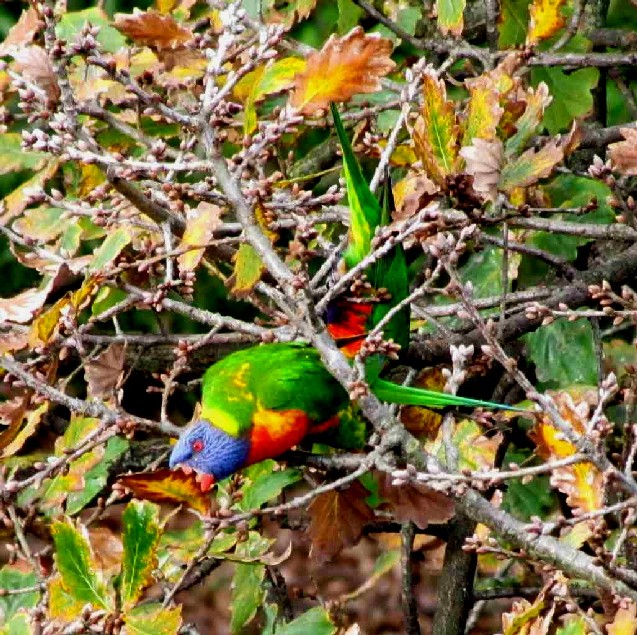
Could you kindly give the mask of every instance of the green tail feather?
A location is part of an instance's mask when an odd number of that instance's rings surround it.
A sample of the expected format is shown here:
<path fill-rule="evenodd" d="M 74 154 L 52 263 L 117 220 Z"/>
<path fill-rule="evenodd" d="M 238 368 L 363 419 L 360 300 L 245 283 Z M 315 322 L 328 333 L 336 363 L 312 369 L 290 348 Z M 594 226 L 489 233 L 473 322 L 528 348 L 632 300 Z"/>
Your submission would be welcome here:
<path fill-rule="evenodd" d="M 343 167 L 347 188 L 350 211 L 350 240 L 344 258 L 348 268 L 352 268 L 367 256 L 371 251 L 371 240 L 377 227 L 381 222 L 382 215 L 380 206 L 363 175 L 350 143 L 335 105 L 331 103 L 331 110 L 337 134 L 343 152 Z"/>
<path fill-rule="evenodd" d="M 434 408 L 441 408 L 447 406 L 456 406 L 479 407 L 502 409 L 519 412 L 526 412 L 525 409 L 513 406 L 452 395 L 429 390 L 398 385 L 378 378 L 370 386 L 374 394 L 381 400 L 402 405 L 413 405 Z"/>

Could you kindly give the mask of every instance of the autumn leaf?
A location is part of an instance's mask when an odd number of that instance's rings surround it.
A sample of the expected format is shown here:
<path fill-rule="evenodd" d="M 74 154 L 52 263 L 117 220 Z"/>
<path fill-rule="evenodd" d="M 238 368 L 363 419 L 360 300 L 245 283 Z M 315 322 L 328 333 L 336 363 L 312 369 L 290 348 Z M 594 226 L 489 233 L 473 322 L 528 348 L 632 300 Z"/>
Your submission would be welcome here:
<path fill-rule="evenodd" d="M 329 560 L 343 549 L 355 545 L 360 538 L 365 524 L 372 520 L 374 515 L 372 511 L 365 502 L 365 498 L 370 494 L 359 482 L 355 482 L 343 490 L 332 490 L 316 497 L 309 506 L 310 523 L 307 531 L 312 543 L 311 556 L 320 562 Z"/>
<path fill-rule="evenodd" d="M 621 606 L 617 611 L 612 622 L 606 626 L 606 628 L 608 635 L 634 635 L 637 631 L 637 605 L 633 602 L 628 602 L 628 606 Z"/>
<path fill-rule="evenodd" d="M 469 99 L 466 110 L 466 119 L 464 127 L 463 145 L 469 145 L 477 138 L 488 140 L 492 140 L 496 138 L 497 127 L 504 111 L 499 102 L 499 93 L 493 71 L 473 79 L 466 80 L 465 84 L 469 92 Z"/>
<path fill-rule="evenodd" d="M 32 6 L 23 11 L 18 21 L 13 25 L 0 45 L 0 57 L 10 54 L 14 46 L 18 48 L 29 45 L 33 40 L 35 35 L 39 31 L 43 24 L 37 12 Z"/>
<path fill-rule="evenodd" d="M 465 161 L 465 172 L 473 177 L 473 190 L 486 200 L 495 201 L 503 162 L 503 147 L 500 140 L 485 140 L 481 138 L 475 138 L 472 144 L 461 149 L 459 154 Z"/>
<path fill-rule="evenodd" d="M 194 271 L 202 260 L 206 248 L 193 249 L 194 246 L 205 245 L 212 239 L 214 230 L 219 226 L 223 209 L 213 204 L 201 201 L 196 208 L 187 210 L 186 228 L 181 241 L 180 247 L 187 250 L 177 258 L 180 272 Z"/>
<path fill-rule="evenodd" d="M 446 177 L 454 173 L 457 154 L 458 128 L 453 102 L 447 100 L 445 83 L 437 78 L 433 69 L 429 68 L 423 73 L 423 105 L 422 112 L 415 124 L 413 134 L 416 152 L 423 163 L 427 176 L 443 188 L 446 184 Z"/>
<path fill-rule="evenodd" d="M 0 298 L 0 322 L 10 322 L 20 324 L 28 323 L 33 317 L 34 313 L 40 309 L 44 304 L 50 292 L 48 286 L 42 289 L 30 289 L 10 298 Z"/>
<path fill-rule="evenodd" d="M 450 33 L 456 37 L 461 37 L 463 28 L 463 14 L 466 4 L 466 0 L 436 0 L 436 11 L 438 27 L 445 36 Z"/>
<path fill-rule="evenodd" d="M 505 156 L 508 158 L 515 156 L 525 147 L 532 136 L 536 134 L 540 126 L 545 109 L 550 105 L 552 98 L 550 94 L 546 83 L 542 82 L 535 89 L 529 88 L 526 92 L 524 99 L 526 103 L 524 111 L 514 124 L 515 133 L 506 141 L 505 148 Z"/>
<path fill-rule="evenodd" d="M 251 244 L 246 243 L 242 243 L 239 248 L 234 257 L 234 271 L 231 279 L 232 285 L 232 293 L 239 297 L 244 297 L 249 294 L 260 280 L 265 268 L 259 255 Z"/>
<path fill-rule="evenodd" d="M 50 102 L 56 102 L 60 95 L 60 89 L 58 85 L 58 80 L 46 51 L 42 47 L 36 46 L 24 46 L 12 51 L 11 54 L 14 60 L 13 67 L 18 72 L 27 80 L 39 89 Z"/>
<path fill-rule="evenodd" d="M 201 491 L 200 485 L 196 480 L 196 474 L 187 475 L 181 470 L 160 469 L 153 472 L 147 472 L 124 475 L 118 479 L 118 484 L 129 490 L 138 498 L 144 499 L 159 503 L 185 504 L 204 515 L 209 513 L 211 504 L 209 496 Z"/>
<path fill-rule="evenodd" d="M 108 399 L 112 397 L 116 389 L 120 387 L 120 382 L 123 376 L 123 371 L 126 354 L 126 348 L 124 344 L 118 343 L 114 343 L 96 357 L 92 359 L 85 364 L 85 375 L 88 385 L 89 392 L 92 397 L 98 399 Z"/>
<path fill-rule="evenodd" d="M 424 174 L 420 172 L 410 171 L 403 179 L 399 181 L 393 186 L 393 190 L 395 205 L 395 210 L 392 215 L 393 220 L 400 220 L 409 218 L 425 207 L 434 199 L 434 195 L 439 191 L 439 187 L 430 179 Z"/>
<path fill-rule="evenodd" d="M 626 176 L 637 176 L 637 129 L 625 127 L 620 129 L 620 131 L 625 140 L 608 145 L 609 156 L 615 169 L 620 173 Z"/>
<path fill-rule="evenodd" d="M 590 512 L 601 508 L 604 504 L 606 482 L 603 473 L 591 463 L 584 462 L 554 469 L 551 473 L 550 479 L 551 485 L 566 495 L 568 507 L 581 512 Z M 528 434 L 536 445 L 538 454 L 547 461 L 565 458 L 571 456 L 577 452 L 575 445 L 565 438 L 561 432 L 552 425 L 552 420 L 544 414 Z M 587 402 L 586 392 L 577 402 L 567 391 L 562 391 L 553 396 L 562 419 L 570 425 L 574 433 L 580 435 L 586 433 L 587 422 L 591 404 Z"/>
<path fill-rule="evenodd" d="M 330 102 L 347 101 L 355 94 L 375 92 L 380 89 L 380 79 L 395 68 L 395 63 L 391 60 L 392 42 L 375 34 L 366 34 L 361 27 L 356 27 L 342 38 L 332 34 L 321 50 L 309 56 L 305 70 L 295 76 L 294 87 L 289 104 L 302 114 L 310 115 L 328 107 Z"/>
<path fill-rule="evenodd" d="M 115 14 L 114 26 L 122 33 L 130 38 L 137 44 L 146 45 L 157 50 L 178 48 L 192 40 L 193 34 L 191 30 L 177 23 L 173 16 L 151 11 L 143 12 L 135 8 L 133 14 L 125 14 L 121 13 Z"/>
<path fill-rule="evenodd" d="M 562 7 L 566 4 L 566 0 L 534 0 L 529 8 L 530 17 L 529 24 L 529 28 L 526 40 L 526 45 L 533 45 L 552 36 L 565 25 L 565 19 L 561 11 Z"/>
<path fill-rule="evenodd" d="M 447 521 L 455 514 L 455 508 L 453 500 L 443 493 L 435 490 L 419 482 L 410 482 L 403 485 L 393 485 L 391 475 L 385 473 L 380 481 L 379 494 L 383 499 L 397 521 L 402 522 L 412 521 L 421 529 L 425 529 L 431 524 L 439 524 Z"/>
<path fill-rule="evenodd" d="M 550 176 L 555 166 L 563 160 L 564 152 L 559 138 L 551 140 L 539 150 L 529 149 L 516 159 L 505 164 L 502 170 L 498 184 L 498 188 L 507 193 L 519 187 L 526 187 L 535 183 L 540 179 Z"/>

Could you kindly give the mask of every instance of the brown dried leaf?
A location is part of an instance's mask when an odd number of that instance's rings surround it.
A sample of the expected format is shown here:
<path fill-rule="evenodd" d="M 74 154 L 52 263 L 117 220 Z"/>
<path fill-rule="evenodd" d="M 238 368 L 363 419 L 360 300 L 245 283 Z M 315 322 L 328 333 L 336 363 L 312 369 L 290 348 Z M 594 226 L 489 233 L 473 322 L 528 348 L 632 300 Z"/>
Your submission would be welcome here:
<path fill-rule="evenodd" d="M 496 139 L 488 141 L 481 138 L 474 138 L 473 143 L 462 148 L 459 153 L 466 163 L 465 172 L 473 177 L 473 190 L 487 200 L 494 201 L 497 196 L 498 184 L 503 163 L 503 149 L 502 142 Z"/>
<path fill-rule="evenodd" d="M 97 564 L 107 577 L 118 574 L 121 569 L 123 550 L 123 545 L 120 537 L 107 527 L 88 528 L 90 538 L 90 542 L 94 551 Z"/>
<path fill-rule="evenodd" d="M 0 435 L 0 445 L 3 449 L 0 455 L 0 457 L 7 457 L 12 456 L 18 452 L 24 444 L 35 432 L 43 417 L 49 409 L 50 403 L 47 400 L 40 405 L 33 409 L 26 411 L 16 427 L 15 420 L 11 421 L 12 425 Z"/>
<path fill-rule="evenodd" d="M 332 101 L 348 101 L 354 94 L 375 92 L 380 89 L 380 79 L 395 68 L 395 63 L 391 60 L 392 42 L 375 34 L 366 34 L 361 27 L 356 27 L 342 38 L 332 34 L 321 50 L 309 56 L 305 71 L 296 75 L 294 82 L 294 87 L 289 104 L 303 114 L 310 115 L 321 109 L 327 108 Z"/>
<path fill-rule="evenodd" d="M 119 13 L 115 15 L 114 26 L 120 31 L 138 44 L 145 45 L 158 50 L 178 48 L 191 41 L 193 37 L 192 31 L 180 24 L 170 15 L 163 15 L 155 11 L 143 12 L 135 8 L 133 14 L 127 14 Z"/>
<path fill-rule="evenodd" d="M 202 491 L 194 473 L 186 474 L 181 470 L 172 470 L 164 468 L 150 472 L 137 473 L 121 476 L 118 480 L 118 484 L 131 491 L 135 497 L 159 503 L 185 504 L 202 514 L 208 514 L 210 510 L 210 496 Z"/>
<path fill-rule="evenodd" d="M 126 348 L 124 344 L 118 343 L 113 343 L 102 353 L 85 364 L 85 375 L 88 385 L 89 394 L 94 398 L 101 399 L 107 399 L 113 396 L 114 392 L 119 388 L 120 382 L 123 376 L 123 370 L 126 357 Z"/>
<path fill-rule="evenodd" d="M 365 524 L 373 519 L 373 512 L 364 501 L 369 492 L 358 482 L 353 482 L 349 487 L 343 490 L 332 490 L 316 497 L 310 505 L 308 511 L 311 519 L 307 531 L 312 543 L 310 555 L 320 562 L 329 560 L 343 549 L 354 545 L 359 541 Z"/>
<path fill-rule="evenodd" d="M 424 529 L 430 524 L 437 524 L 447 522 L 455 513 L 455 506 L 453 500 L 443 493 L 435 490 L 421 483 L 413 482 L 398 486 L 392 484 L 392 476 L 386 473 L 380 481 L 379 493 L 391 510 L 395 518 L 399 522 L 413 521 L 419 528 Z"/>
<path fill-rule="evenodd" d="M 12 26 L 4 40 L 0 45 L 0 57 L 11 53 L 12 47 L 23 47 L 31 43 L 35 35 L 43 24 L 34 8 L 31 7 L 23 11 L 17 23 Z"/>
<path fill-rule="evenodd" d="M 625 140 L 608 145 L 609 155 L 615 169 L 622 174 L 626 176 L 637 176 L 637 128 L 626 128 L 620 130 Z"/>
<path fill-rule="evenodd" d="M 36 46 L 27 46 L 12 50 L 11 54 L 14 60 L 14 68 L 27 80 L 42 90 L 50 102 L 57 102 L 60 95 L 60 90 L 58 83 L 57 76 L 54 71 L 46 51 L 42 47 Z"/>
<path fill-rule="evenodd" d="M 39 310 L 44 304 L 49 294 L 50 290 L 48 286 L 43 289 L 30 289 L 10 298 L 0 298 L 0 322 L 9 322 L 21 324 L 28 323 L 32 318 L 35 312 Z"/>
<path fill-rule="evenodd" d="M 439 187 L 423 173 L 409 172 L 404 178 L 393 186 L 393 191 L 396 208 L 392 215 L 393 220 L 403 220 L 409 218 L 425 207 L 433 200 L 436 193 L 439 192 Z"/>

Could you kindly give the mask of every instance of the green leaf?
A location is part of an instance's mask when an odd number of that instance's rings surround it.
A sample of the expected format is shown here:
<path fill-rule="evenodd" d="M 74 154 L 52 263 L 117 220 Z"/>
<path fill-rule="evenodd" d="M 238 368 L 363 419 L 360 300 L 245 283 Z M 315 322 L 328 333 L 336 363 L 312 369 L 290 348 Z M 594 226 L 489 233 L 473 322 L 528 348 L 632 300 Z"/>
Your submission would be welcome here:
<path fill-rule="evenodd" d="M 548 476 L 536 476 L 528 483 L 521 479 L 511 479 L 507 481 L 507 488 L 503 498 L 502 507 L 519 519 L 528 521 L 534 516 L 544 518 L 549 511 L 554 508 L 557 503 L 557 499 L 551 488 Z M 504 462 L 505 466 L 511 463 L 528 466 L 526 462 L 530 457 L 530 452 L 508 451 Z"/>
<path fill-rule="evenodd" d="M 462 36 L 463 22 L 463 14 L 467 0 L 436 0 L 436 10 L 438 27 L 445 35 L 449 33 L 457 37 Z"/>
<path fill-rule="evenodd" d="M 14 222 L 13 228 L 21 235 L 38 241 L 51 241 L 58 237 L 67 227 L 72 221 L 63 217 L 64 210 L 53 207 L 43 206 L 26 210 L 23 215 Z"/>
<path fill-rule="evenodd" d="M 31 617 L 25 612 L 19 612 L 13 616 L 10 620 L 7 620 L 4 626 L 0 628 L 0 635 L 31 635 L 35 632 L 33 626 Z"/>
<path fill-rule="evenodd" d="M 527 334 L 522 338 L 526 344 L 529 357 L 536 367 L 536 373 L 539 381 L 553 388 L 567 387 L 576 384 L 597 385 L 597 367 L 592 328 L 588 320 L 582 319 L 570 322 L 565 318 L 561 318 L 550 324 L 540 327 L 535 332 Z"/>
<path fill-rule="evenodd" d="M 75 599 L 82 602 L 88 602 L 97 607 L 110 610 L 111 602 L 92 553 L 90 544 L 83 526 L 79 524 L 79 529 L 75 527 L 68 521 L 54 521 L 51 530 L 55 546 L 55 560 L 63 582 L 64 586 Z"/>
<path fill-rule="evenodd" d="M 365 14 L 364 10 L 359 7 L 351 0 L 337 0 L 337 4 L 339 13 L 337 24 L 337 31 L 339 35 L 343 35 L 347 33 L 358 24 L 361 18 Z"/>
<path fill-rule="evenodd" d="M 284 488 L 300 480 L 300 471 L 293 469 L 288 469 L 281 471 L 273 471 L 276 462 L 267 460 L 250 467 L 243 472 L 250 482 L 242 487 L 243 498 L 237 507 L 245 511 L 258 508 L 277 497 Z"/>
<path fill-rule="evenodd" d="M 93 316 L 98 315 L 122 301 L 127 297 L 127 294 L 122 290 L 109 287 L 102 287 L 98 292 L 91 307 L 91 312 Z"/>
<path fill-rule="evenodd" d="M 28 151 L 21 148 L 22 138 L 19 133 L 8 132 L 0 135 L 0 175 L 29 169 L 34 170 L 38 170 L 51 155 L 42 152 Z"/>
<path fill-rule="evenodd" d="M 275 635 L 332 635 L 337 630 L 329 615 L 325 609 L 321 607 L 314 607 L 303 614 L 291 622 L 275 629 Z"/>
<path fill-rule="evenodd" d="M 156 565 L 156 552 L 161 532 L 159 521 L 159 507 L 151 502 L 145 501 L 132 500 L 128 505 L 122 516 L 123 528 L 123 545 L 124 551 L 122 563 L 122 574 L 120 588 L 121 599 L 124 610 L 135 604 L 152 579 L 152 572 Z"/>
<path fill-rule="evenodd" d="M 531 81 L 535 86 L 541 82 L 546 83 L 553 98 L 551 103 L 544 112 L 543 124 L 552 135 L 568 129 L 576 118 L 589 114 L 593 107 L 593 98 L 592 91 L 597 86 L 599 79 L 599 68 L 583 68 L 567 74 L 560 67 L 534 67 L 531 71 Z"/>
<path fill-rule="evenodd" d="M 568 623 L 562 627 L 557 630 L 556 635 L 586 635 L 589 631 L 587 627 L 586 623 L 582 617 L 573 615 L 568 617 Z"/>
<path fill-rule="evenodd" d="M 180 630 L 182 622 L 181 611 L 181 605 L 174 608 L 164 608 L 160 603 L 152 603 L 136 607 L 124 615 L 124 619 L 128 635 L 177 635 Z"/>
<path fill-rule="evenodd" d="M 87 22 L 95 26 L 99 26 L 100 30 L 97 36 L 97 40 L 105 52 L 114 53 L 127 45 L 126 38 L 117 30 L 110 25 L 110 20 L 105 12 L 96 6 L 82 11 L 69 12 L 65 12 L 62 16 L 56 28 L 58 36 L 72 43 Z"/>
<path fill-rule="evenodd" d="M 128 450 L 130 444 L 125 438 L 119 437 L 112 437 L 106 444 L 105 452 L 99 463 L 86 472 L 84 476 L 84 488 L 78 491 L 70 492 L 67 497 L 66 508 L 67 515 L 75 515 L 94 499 L 105 487 L 108 479 L 109 471 L 110 466 L 123 454 Z"/>
<path fill-rule="evenodd" d="M 501 4 L 500 17 L 498 25 L 499 29 L 499 47 L 503 49 L 522 44 L 525 42 L 529 20 L 529 0 L 502 0 Z"/>
<path fill-rule="evenodd" d="M 249 294 L 260 279 L 265 269 L 262 261 L 259 255 L 250 244 L 242 243 L 238 251 L 235 256 L 235 261 L 232 292 L 240 297 Z"/>
<path fill-rule="evenodd" d="M 472 282 L 474 297 L 478 298 L 499 295 L 502 291 L 502 251 L 493 247 L 489 247 L 479 252 L 471 254 L 466 262 L 460 269 L 460 276 L 463 282 Z"/>
<path fill-rule="evenodd" d="M 107 264 L 111 263 L 131 241 L 132 238 L 129 230 L 123 227 L 121 227 L 108 235 L 104 241 L 94 253 L 93 260 L 90 267 L 90 271 L 98 272 L 105 268 Z"/>
<path fill-rule="evenodd" d="M 238 633 L 255 617 L 257 610 L 263 601 L 264 591 L 262 587 L 265 574 L 265 565 L 259 564 L 248 564 L 238 563 L 235 567 L 235 572 L 232 585 L 232 596 L 231 609 L 232 613 L 230 627 L 231 633 Z"/>
<path fill-rule="evenodd" d="M 5 620 L 8 620 L 21 609 L 29 609 L 35 607 L 39 600 L 41 594 L 37 591 L 0 596 L 0 616 L 3 616 Z M 38 581 L 36 574 L 31 572 L 24 572 L 10 565 L 5 565 L 0 570 L 0 588 L 8 590 L 16 590 L 35 586 Z"/>

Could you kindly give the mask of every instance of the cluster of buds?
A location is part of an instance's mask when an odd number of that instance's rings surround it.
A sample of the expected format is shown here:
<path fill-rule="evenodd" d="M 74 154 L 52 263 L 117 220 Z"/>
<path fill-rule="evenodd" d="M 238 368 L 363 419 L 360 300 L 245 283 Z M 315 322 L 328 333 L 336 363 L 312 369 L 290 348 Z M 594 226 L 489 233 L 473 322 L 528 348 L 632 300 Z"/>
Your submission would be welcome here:
<path fill-rule="evenodd" d="M 612 174 L 612 164 L 609 158 L 605 163 L 599 156 L 595 155 L 593 159 L 593 163 L 588 167 L 588 173 L 591 177 L 606 182 L 611 187 L 616 183 Z M 612 178 L 612 185 L 607 181 Z"/>
<path fill-rule="evenodd" d="M 384 341 L 382 332 L 376 335 L 368 335 L 362 344 L 358 355 L 362 361 L 375 354 L 380 354 L 392 360 L 397 360 L 401 346 L 397 344 L 391 339 Z"/>
<path fill-rule="evenodd" d="M 86 23 L 78 34 L 74 42 L 70 47 L 70 53 L 74 55 L 88 55 L 92 54 L 98 50 L 99 44 L 97 40 L 97 36 L 100 31 L 100 27 Z"/>
<path fill-rule="evenodd" d="M 26 150 L 32 150 L 40 152 L 48 152 L 54 154 L 61 154 L 63 147 L 63 140 L 58 135 L 50 135 L 42 130 L 37 128 L 31 131 L 22 130 L 22 147 Z"/>

